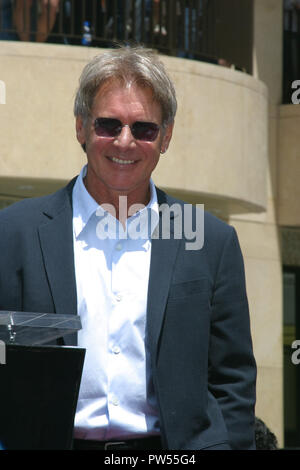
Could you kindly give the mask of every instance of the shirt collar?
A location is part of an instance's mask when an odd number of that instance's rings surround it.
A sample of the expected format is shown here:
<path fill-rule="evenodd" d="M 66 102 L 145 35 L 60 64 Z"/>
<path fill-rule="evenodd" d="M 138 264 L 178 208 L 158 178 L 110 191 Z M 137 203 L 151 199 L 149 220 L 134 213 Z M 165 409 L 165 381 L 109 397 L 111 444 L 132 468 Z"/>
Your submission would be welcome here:
<path fill-rule="evenodd" d="M 83 180 L 87 172 L 87 164 L 82 169 L 75 183 L 72 196 L 73 202 L 73 224 L 75 236 L 78 237 L 87 224 L 91 217 L 98 211 L 104 211 L 101 207 L 88 192 L 84 184 Z M 146 207 L 141 210 L 146 210 L 151 211 L 151 235 L 158 224 L 159 218 L 159 211 L 156 188 L 151 178 L 150 180 L 150 200 Z"/>
<path fill-rule="evenodd" d="M 99 207 L 99 206 L 87 190 L 84 184 L 83 179 L 85 177 L 87 170 L 87 164 L 82 169 L 75 183 L 72 196 L 73 202 L 73 223 L 74 231 L 76 238 L 80 234 L 88 222 L 90 218 L 95 212 Z"/>

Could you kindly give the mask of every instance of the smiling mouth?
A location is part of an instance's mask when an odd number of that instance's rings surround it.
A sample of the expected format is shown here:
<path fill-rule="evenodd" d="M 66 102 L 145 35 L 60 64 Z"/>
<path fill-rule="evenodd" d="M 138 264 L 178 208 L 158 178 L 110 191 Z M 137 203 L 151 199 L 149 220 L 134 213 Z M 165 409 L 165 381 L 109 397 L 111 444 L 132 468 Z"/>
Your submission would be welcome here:
<path fill-rule="evenodd" d="M 135 161 L 134 160 L 130 160 L 120 159 L 116 157 L 109 157 L 110 160 L 116 163 L 123 165 L 127 165 L 135 163 Z"/>

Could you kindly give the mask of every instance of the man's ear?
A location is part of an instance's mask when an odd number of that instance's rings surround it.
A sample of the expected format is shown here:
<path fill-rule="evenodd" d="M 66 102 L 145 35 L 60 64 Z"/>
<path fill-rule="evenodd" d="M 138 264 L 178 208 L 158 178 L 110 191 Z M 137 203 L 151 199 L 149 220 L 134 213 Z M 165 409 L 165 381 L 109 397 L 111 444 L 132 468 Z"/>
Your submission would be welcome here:
<path fill-rule="evenodd" d="M 86 140 L 86 133 L 85 128 L 83 124 L 83 120 L 81 116 L 77 116 L 76 119 L 76 136 L 78 141 L 82 146 L 85 144 Z"/>

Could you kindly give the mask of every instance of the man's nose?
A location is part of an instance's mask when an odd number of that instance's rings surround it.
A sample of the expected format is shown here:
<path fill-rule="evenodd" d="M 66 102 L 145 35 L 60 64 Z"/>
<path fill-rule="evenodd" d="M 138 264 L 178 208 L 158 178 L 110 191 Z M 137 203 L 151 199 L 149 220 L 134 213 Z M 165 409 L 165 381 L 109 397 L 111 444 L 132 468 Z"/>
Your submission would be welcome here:
<path fill-rule="evenodd" d="M 122 147 L 126 147 L 133 143 L 134 143 L 135 140 L 133 136 L 130 128 L 129 125 L 124 125 L 122 128 L 121 133 L 117 136 L 115 140 L 115 144 Z"/>

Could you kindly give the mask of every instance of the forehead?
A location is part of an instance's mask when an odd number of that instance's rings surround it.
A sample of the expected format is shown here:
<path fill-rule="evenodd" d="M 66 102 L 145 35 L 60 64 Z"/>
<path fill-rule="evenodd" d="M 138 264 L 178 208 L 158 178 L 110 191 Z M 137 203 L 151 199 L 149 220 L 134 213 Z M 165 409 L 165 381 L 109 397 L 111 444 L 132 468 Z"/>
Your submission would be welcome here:
<path fill-rule="evenodd" d="M 119 80 L 108 80 L 101 85 L 94 97 L 92 109 L 97 112 L 102 111 L 121 112 L 128 113 L 132 112 L 150 114 L 155 114 L 157 118 L 161 119 L 161 106 L 155 99 L 152 89 L 148 86 L 142 86 L 133 81 L 124 83 Z"/>

